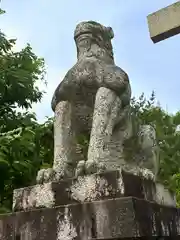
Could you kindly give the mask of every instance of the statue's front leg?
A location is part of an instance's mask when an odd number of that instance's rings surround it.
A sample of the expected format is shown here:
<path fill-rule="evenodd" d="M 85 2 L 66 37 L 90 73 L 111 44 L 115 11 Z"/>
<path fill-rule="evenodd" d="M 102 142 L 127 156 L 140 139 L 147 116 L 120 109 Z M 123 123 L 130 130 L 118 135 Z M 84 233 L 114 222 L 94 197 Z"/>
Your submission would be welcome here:
<path fill-rule="evenodd" d="M 93 118 L 92 127 L 89 146 L 88 153 L 88 159 L 86 163 L 86 173 L 88 174 L 98 172 L 107 169 L 105 161 L 112 161 L 109 159 L 107 159 L 109 155 L 107 148 L 107 145 L 112 142 L 113 129 L 116 124 L 119 117 L 121 106 L 121 102 L 120 98 L 116 95 L 114 91 L 103 87 L 101 87 L 97 92 L 95 101 Z"/>
<path fill-rule="evenodd" d="M 65 177 L 67 178 L 75 176 L 74 175 L 74 170 L 76 166 L 76 161 L 74 161 L 75 155 L 75 132 L 74 134 L 72 123 L 73 125 L 72 112 L 72 104 L 67 101 L 63 101 L 58 103 L 55 110 L 54 134 L 54 158 L 53 169 L 56 174 L 55 173 L 55 180 L 58 180 Z"/>
<path fill-rule="evenodd" d="M 58 103 L 55 109 L 54 128 L 54 157 L 53 168 L 51 169 L 45 170 L 43 169 L 39 171 L 37 178 L 37 182 L 40 183 L 51 181 L 57 181 L 63 178 L 67 178 L 75 176 L 74 175 L 74 170 L 76 166 L 76 161 L 74 161 L 75 151 L 75 141 L 73 129 L 72 124 L 72 108 L 71 104 L 67 101 L 63 101 Z"/>

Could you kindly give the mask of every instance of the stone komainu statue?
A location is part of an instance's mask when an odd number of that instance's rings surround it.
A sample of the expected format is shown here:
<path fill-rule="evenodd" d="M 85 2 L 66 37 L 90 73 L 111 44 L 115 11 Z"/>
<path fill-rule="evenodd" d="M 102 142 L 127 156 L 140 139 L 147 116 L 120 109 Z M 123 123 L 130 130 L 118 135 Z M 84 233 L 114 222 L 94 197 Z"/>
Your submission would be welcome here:
<path fill-rule="evenodd" d="M 135 169 L 138 167 L 147 169 L 155 175 L 158 170 L 157 149 L 154 129 L 150 126 L 139 126 L 135 128 L 136 123 L 132 120 L 130 103 L 131 95 L 131 89 L 128 76 L 121 68 L 115 65 L 113 55 L 111 40 L 114 36 L 113 31 L 110 27 L 105 27 L 98 23 L 91 21 L 79 23 L 75 30 L 74 37 L 77 48 L 77 62 L 67 73 L 56 89 L 53 96 L 52 103 L 52 108 L 55 113 L 54 132 L 54 161 L 52 169 L 40 170 L 37 177 L 37 183 L 46 182 L 52 180 L 57 181 L 62 178 L 72 177 L 76 175 L 93 173 L 110 170 L 117 170 L 118 168 Z M 82 155 L 77 151 L 77 140 L 79 135 L 89 135 L 90 137 L 87 155 L 86 159 L 82 159 Z"/>

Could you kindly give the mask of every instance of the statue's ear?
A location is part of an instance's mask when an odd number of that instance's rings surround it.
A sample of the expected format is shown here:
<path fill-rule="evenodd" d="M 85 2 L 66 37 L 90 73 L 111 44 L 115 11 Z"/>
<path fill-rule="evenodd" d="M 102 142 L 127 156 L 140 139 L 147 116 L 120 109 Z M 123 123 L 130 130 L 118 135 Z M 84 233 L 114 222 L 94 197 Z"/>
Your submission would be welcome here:
<path fill-rule="evenodd" d="M 106 28 L 109 35 L 110 39 L 114 38 L 114 33 L 112 28 L 110 27 L 108 27 Z"/>

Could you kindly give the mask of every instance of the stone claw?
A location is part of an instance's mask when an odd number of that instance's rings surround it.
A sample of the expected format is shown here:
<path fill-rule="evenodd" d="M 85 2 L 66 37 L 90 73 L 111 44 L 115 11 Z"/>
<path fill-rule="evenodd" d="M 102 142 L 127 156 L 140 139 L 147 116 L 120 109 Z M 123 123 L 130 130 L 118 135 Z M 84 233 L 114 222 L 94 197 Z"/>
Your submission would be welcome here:
<path fill-rule="evenodd" d="M 97 173 L 98 167 L 96 162 L 94 161 L 87 161 L 85 164 L 85 172 L 86 174 L 90 174 Z"/>
<path fill-rule="evenodd" d="M 104 163 L 98 163 L 94 161 L 87 161 L 85 164 L 85 173 L 88 174 L 101 173 L 105 171 L 106 169 L 106 168 Z"/>
<path fill-rule="evenodd" d="M 41 169 L 39 170 L 36 178 L 36 182 L 39 184 L 47 183 L 48 182 L 52 181 L 53 176 L 53 172 L 54 172 L 52 168 L 47 168 L 49 169 Z"/>
<path fill-rule="evenodd" d="M 47 169 L 40 169 L 38 172 L 36 180 L 37 184 L 41 184 L 54 181 L 55 182 L 57 182 L 64 178 L 65 178 L 65 173 L 64 175 L 62 171 L 58 171 L 57 169 L 54 170 L 53 168 L 49 168 Z"/>

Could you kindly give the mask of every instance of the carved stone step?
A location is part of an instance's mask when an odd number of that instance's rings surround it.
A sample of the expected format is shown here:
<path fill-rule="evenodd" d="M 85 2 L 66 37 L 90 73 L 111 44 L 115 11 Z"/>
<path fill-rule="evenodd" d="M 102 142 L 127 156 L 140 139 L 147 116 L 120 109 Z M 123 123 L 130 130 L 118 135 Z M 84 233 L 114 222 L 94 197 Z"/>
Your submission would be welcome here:
<path fill-rule="evenodd" d="M 76 179 L 69 179 L 58 182 L 53 182 L 47 183 L 40 185 L 36 185 L 19 189 L 14 190 L 13 201 L 13 211 L 17 211 L 28 210 L 36 208 L 49 208 L 57 206 L 80 202 L 81 203 L 95 201 L 100 200 L 109 199 L 132 196 L 138 198 L 156 202 L 160 204 L 166 205 L 175 206 L 175 199 L 173 194 L 171 193 L 160 184 L 155 182 L 151 179 L 147 177 L 141 177 L 132 173 L 127 172 L 123 171 L 113 171 L 99 174 L 95 174 L 87 176 L 79 177 Z"/>
<path fill-rule="evenodd" d="M 0 216 L 0 239 L 6 239 L 10 240 L 19 239 L 23 240 L 28 239 L 34 240 L 39 239 L 45 240 L 70 239 L 88 239 L 137 238 L 158 236 L 159 237 L 169 237 L 169 239 L 175 239 L 172 237 L 178 237 L 180 234 L 180 210 L 172 207 L 163 206 L 143 200 L 128 197 L 126 198 L 122 198 L 110 200 L 106 200 L 80 204 L 73 204 L 49 209 L 47 208 L 23 212 L 17 212 L 12 214 Z"/>

